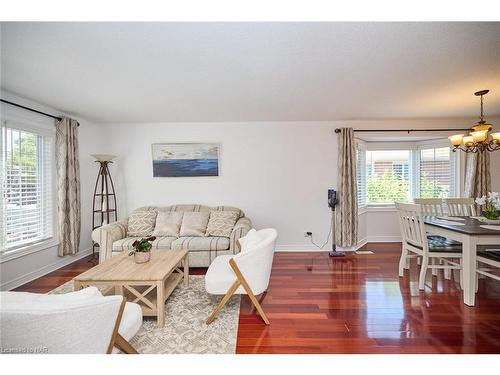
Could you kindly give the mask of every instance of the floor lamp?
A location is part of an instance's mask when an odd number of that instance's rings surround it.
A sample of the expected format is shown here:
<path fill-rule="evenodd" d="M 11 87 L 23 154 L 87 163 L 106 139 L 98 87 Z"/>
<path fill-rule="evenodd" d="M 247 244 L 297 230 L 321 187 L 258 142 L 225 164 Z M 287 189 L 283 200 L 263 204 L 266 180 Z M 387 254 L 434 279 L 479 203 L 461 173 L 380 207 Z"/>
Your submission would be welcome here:
<path fill-rule="evenodd" d="M 95 162 L 99 163 L 100 166 L 95 185 L 93 200 L 92 225 L 92 230 L 107 224 L 113 221 L 117 221 L 117 215 L 116 196 L 113 181 L 110 174 L 108 166 L 116 156 L 115 155 L 101 154 L 92 154 L 91 156 L 95 158 Z M 97 243 L 93 242 L 93 258 L 95 253 L 95 248 L 100 246 Z"/>

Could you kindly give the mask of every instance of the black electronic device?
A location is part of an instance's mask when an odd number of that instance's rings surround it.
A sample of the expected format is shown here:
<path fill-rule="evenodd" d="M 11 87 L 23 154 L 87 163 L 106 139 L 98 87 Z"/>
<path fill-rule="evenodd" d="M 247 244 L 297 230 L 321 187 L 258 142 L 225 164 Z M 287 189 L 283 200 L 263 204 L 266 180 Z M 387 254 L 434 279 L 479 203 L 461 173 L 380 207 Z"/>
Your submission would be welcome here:
<path fill-rule="evenodd" d="M 341 252 L 336 250 L 335 232 L 335 206 L 337 205 L 338 201 L 337 196 L 337 192 L 333 189 L 328 189 L 328 206 L 331 208 L 332 212 L 331 222 L 331 226 L 332 234 L 331 232 L 332 244 L 332 251 L 328 253 L 330 257 L 341 257 L 345 256 L 344 252 Z"/>
<path fill-rule="evenodd" d="M 333 189 L 328 189 L 328 206 L 333 209 L 334 209 L 336 204 L 337 204 L 337 192 Z"/>

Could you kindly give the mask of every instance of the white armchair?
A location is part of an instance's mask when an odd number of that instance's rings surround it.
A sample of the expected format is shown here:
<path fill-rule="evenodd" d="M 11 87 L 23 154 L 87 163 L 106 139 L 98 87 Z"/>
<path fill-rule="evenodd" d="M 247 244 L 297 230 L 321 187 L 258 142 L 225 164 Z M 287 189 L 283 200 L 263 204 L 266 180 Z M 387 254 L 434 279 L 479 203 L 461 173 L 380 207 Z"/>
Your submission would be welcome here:
<path fill-rule="evenodd" d="M 269 321 L 255 295 L 260 294 L 267 290 L 271 272 L 277 234 L 275 229 L 270 228 L 257 231 L 253 230 L 246 236 L 239 240 L 241 247 L 241 252 L 235 255 L 223 255 L 219 256 L 213 261 L 208 270 L 205 279 L 206 291 L 211 294 L 220 295 L 225 295 L 205 323 L 209 324 L 213 321 L 233 294 L 247 294 L 256 308 L 259 314 L 267 325 Z"/>
<path fill-rule="evenodd" d="M 122 296 L 103 296 L 96 287 L 90 287 L 80 291 L 57 295 L 51 295 L 20 292 L 0 292 L 0 318 L 1 344 L 2 350 L 13 353 L 50 353 L 54 354 L 77 353 L 110 353 L 118 348 L 126 353 L 138 353 L 128 342 L 137 332 L 142 324 L 142 312 L 140 306 L 134 303 L 126 302 Z"/>

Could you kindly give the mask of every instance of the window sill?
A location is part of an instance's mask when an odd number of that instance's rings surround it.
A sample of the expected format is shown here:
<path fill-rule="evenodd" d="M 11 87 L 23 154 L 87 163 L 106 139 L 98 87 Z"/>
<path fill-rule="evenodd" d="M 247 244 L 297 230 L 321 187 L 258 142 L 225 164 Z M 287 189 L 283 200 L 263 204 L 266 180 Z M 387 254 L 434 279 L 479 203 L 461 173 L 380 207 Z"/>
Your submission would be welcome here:
<path fill-rule="evenodd" d="M 360 209 L 358 213 L 361 214 L 371 212 L 395 212 L 396 208 L 394 204 L 388 204 L 384 205 L 369 205 L 364 207 Z"/>
<path fill-rule="evenodd" d="M 0 264 L 3 263 L 41 251 L 45 250 L 49 248 L 54 247 L 58 245 L 58 241 L 53 238 L 45 240 L 36 243 L 30 244 L 20 248 L 9 250 L 5 252 L 0 255 Z"/>

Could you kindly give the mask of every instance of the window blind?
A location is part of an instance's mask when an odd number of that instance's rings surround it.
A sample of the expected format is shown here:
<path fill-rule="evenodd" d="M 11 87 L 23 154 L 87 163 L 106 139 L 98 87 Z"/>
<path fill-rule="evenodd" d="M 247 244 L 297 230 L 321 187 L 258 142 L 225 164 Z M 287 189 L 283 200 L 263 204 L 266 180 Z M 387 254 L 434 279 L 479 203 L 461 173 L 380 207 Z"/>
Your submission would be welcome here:
<path fill-rule="evenodd" d="M 446 198 L 455 195 L 454 187 L 455 185 L 454 173 L 455 167 L 455 158 L 449 147 L 440 147 L 436 148 L 423 148 L 419 150 L 419 198 Z"/>
<path fill-rule="evenodd" d="M 387 148 L 363 150 L 359 147 L 356 154 L 357 160 L 357 182 L 359 207 L 375 205 L 391 204 L 395 202 L 406 202 L 418 197 L 425 198 L 443 198 L 456 196 L 456 156 L 448 146 L 424 145 L 426 144 L 409 149 L 399 149 Z"/>
<path fill-rule="evenodd" d="M 0 251 L 5 252 L 53 237 L 53 219 L 54 215 L 53 188 L 53 137 L 47 136 L 10 127 L 7 123 L 2 123 L 1 154 L 2 159 L 1 170 L 2 175 L 1 192 L 1 224 L 2 236 L 0 244 Z"/>
<path fill-rule="evenodd" d="M 358 204 L 358 208 L 364 208 L 366 205 L 366 150 L 358 145 L 356 152 L 357 163 L 356 167 L 357 181 L 357 190 Z"/>

